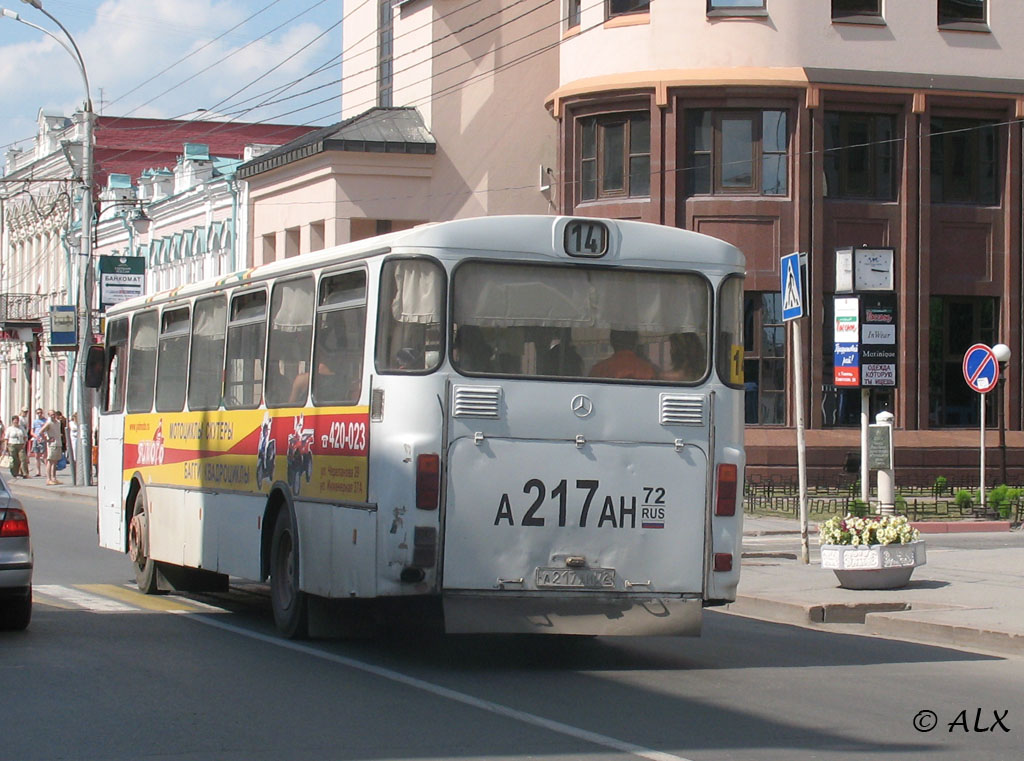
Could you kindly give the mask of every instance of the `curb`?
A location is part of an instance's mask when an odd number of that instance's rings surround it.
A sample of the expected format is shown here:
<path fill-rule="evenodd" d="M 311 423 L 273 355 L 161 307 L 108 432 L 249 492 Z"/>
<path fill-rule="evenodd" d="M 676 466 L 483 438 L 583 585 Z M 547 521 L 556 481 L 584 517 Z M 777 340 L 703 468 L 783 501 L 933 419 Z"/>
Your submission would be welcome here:
<path fill-rule="evenodd" d="M 865 623 L 872 633 L 893 638 L 914 640 L 972 650 L 982 650 L 1003 655 L 1024 655 L 1024 634 L 931 621 L 916 617 L 920 612 L 909 610 L 902 612 L 882 612 L 869 614 Z"/>
<path fill-rule="evenodd" d="M 807 604 L 741 595 L 737 595 L 735 602 L 727 605 L 725 609 L 736 614 L 782 623 L 801 625 L 849 623 L 864 624 L 868 616 L 872 614 L 908 611 L 912 607 L 906 602 L 820 603 Z"/>
<path fill-rule="evenodd" d="M 921 607 L 914 609 L 910 603 L 902 602 L 805 604 L 788 601 L 742 595 L 737 595 L 735 602 L 726 605 L 722 610 L 734 614 L 766 621 L 818 629 L 831 624 L 856 624 L 865 626 L 865 632 L 894 639 L 914 641 L 931 645 L 953 647 L 969 650 L 1016 656 L 1024 655 L 1024 634 L 936 621 L 927 619 L 928 614 L 959 610 L 955 607 Z"/>
<path fill-rule="evenodd" d="M 919 521 L 909 523 L 922 534 L 957 533 L 1006 532 L 1011 530 L 1011 521 Z"/>

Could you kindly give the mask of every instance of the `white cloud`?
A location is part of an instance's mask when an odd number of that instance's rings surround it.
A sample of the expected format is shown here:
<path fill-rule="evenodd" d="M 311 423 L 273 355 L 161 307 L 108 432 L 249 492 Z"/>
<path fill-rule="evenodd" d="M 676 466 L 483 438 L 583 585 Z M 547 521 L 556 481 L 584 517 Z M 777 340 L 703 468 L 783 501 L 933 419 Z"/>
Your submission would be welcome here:
<path fill-rule="evenodd" d="M 127 114 L 169 118 L 213 107 L 219 112 L 234 112 L 233 104 L 299 78 L 340 51 L 340 32 L 336 30 L 314 43 L 310 41 L 342 15 L 342 0 L 333 0 L 275 31 L 270 31 L 313 3 L 297 3 L 286 0 L 213 43 L 209 41 L 243 20 L 263 5 L 237 0 L 113 0 L 89 3 L 54 0 L 47 2 L 46 8 L 70 28 L 86 60 L 95 108 L 111 115 Z M 0 39 L 0 107 L 8 118 L 0 121 L 0 146 L 32 134 L 39 107 L 58 108 L 70 113 L 84 98 L 82 81 L 70 56 L 51 39 L 29 29 L 9 30 L 16 22 L 2 18 Z M 266 119 L 294 107 L 287 105 L 237 117 L 242 120 Z M 323 118 L 331 107 L 327 105 L 293 116 L 289 122 Z M 294 53 L 293 58 L 235 98 L 232 94 Z M 49 20 L 26 6 L 22 18 L 52 29 Z M 337 68 L 296 89 L 338 78 Z M 189 53 L 190 57 L 163 73 L 159 73 Z M 326 98 L 333 92 L 329 87 L 317 97 Z M 136 89 L 141 83 L 158 74 L 154 80 Z"/>

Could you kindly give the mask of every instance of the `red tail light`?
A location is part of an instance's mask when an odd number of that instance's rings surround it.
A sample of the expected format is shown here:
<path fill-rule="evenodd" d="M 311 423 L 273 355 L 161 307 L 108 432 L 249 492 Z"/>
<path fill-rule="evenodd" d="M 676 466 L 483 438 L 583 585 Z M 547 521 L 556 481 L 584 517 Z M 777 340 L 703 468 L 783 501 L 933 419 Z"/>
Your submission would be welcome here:
<path fill-rule="evenodd" d="M 727 463 L 718 465 L 717 492 L 715 511 L 715 516 L 735 516 L 737 497 L 738 475 L 737 465 Z"/>
<path fill-rule="evenodd" d="M 8 508 L 5 510 L 0 510 L 0 537 L 16 537 L 29 536 L 29 526 L 27 516 L 23 510 L 16 508 Z"/>
<path fill-rule="evenodd" d="M 434 510 L 438 508 L 440 492 L 440 459 L 438 454 L 422 454 L 417 457 L 416 490 L 416 508 L 426 510 Z"/>
<path fill-rule="evenodd" d="M 730 553 L 715 553 L 713 557 L 713 570 L 717 572 L 728 572 L 732 570 L 733 564 L 733 555 Z"/>

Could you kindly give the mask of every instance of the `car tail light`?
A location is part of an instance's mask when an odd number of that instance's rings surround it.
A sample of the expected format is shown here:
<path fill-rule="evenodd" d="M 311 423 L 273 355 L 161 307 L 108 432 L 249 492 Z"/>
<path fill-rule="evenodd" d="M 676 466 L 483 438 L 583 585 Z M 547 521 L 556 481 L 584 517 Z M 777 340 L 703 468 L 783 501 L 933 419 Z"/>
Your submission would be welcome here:
<path fill-rule="evenodd" d="M 18 508 L 8 508 L 4 510 L 0 510 L 0 537 L 16 537 L 29 536 L 29 526 L 27 516 L 24 511 Z"/>
<path fill-rule="evenodd" d="M 715 553 L 713 557 L 713 570 L 717 572 L 728 572 L 732 570 L 733 566 L 733 555 L 730 553 Z"/>
<path fill-rule="evenodd" d="M 434 510 L 438 508 L 440 492 L 440 459 L 438 454 L 422 454 L 417 457 L 416 490 L 416 507 L 425 510 Z"/>
<path fill-rule="evenodd" d="M 734 516 L 736 511 L 738 476 L 738 467 L 734 464 L 720 464 L 718 468 L 717 489 L 717 497 L 715 511 L 715 516 Z"/>

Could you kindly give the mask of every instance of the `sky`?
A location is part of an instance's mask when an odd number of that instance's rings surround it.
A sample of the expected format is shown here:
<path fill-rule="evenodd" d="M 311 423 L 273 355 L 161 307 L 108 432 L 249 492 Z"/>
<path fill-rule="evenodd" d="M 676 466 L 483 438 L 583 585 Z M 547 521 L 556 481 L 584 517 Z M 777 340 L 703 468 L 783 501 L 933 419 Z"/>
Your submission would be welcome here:
<path fill-rule="evenodd" d="M 89 80 L 94 111 L 110 116 L 232 120 L 236 121 L 323 125 L 340 120 L 340 71 L 342 0 L 42 0 L 43 7 L 69 30 L 82 54 Z M 10 18 L 0 16 L 0 156 L 13 146 L 30 149 L 40 109 L 71 115 L 84 101 L 86 87 L 73 57 L 48 35 Z M 60 29 L 43 13 L 22 0 L 0 0 L 1 6 L 61 37 Z"/>

